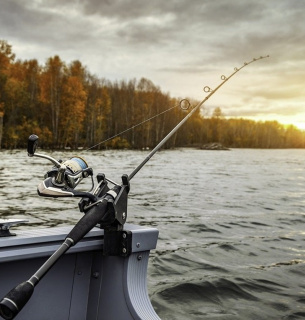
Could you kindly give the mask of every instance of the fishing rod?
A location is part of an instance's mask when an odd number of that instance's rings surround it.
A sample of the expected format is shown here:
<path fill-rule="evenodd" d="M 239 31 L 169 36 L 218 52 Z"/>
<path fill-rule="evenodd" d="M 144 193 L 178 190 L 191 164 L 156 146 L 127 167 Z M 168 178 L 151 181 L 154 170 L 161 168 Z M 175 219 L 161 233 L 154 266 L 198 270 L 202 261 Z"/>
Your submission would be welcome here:
<path fill-rule="evenodd" d="M 222 86 L 239 71 L 248 65 L 256 61 L 270 56 L 262 56 L 249 62 L 245 62 L 243 66 L 239 68 L 235 68 L 233 73 L 229 77 L 221 76 L 222 82 L 213 90 L 208 87 L 204 87 L 204 92 L 210 93 L 188 113 L 159 143 L 135 169 L 129 175 L 123 174 L 121 184 L 116 183 L 109 179 L 102 173 L 97 173 L 97 186 L 94 185 L 93 175 L 93 171 L 82 157 L 73 157 L 67 161 L 58 160 L 43 154 L 36 153 L 38 142 L 38 136 L 33 134 L 29 137 L 27 151 L 29 157 L 40 157 L 52 162 L 53 166 L 45 175 L 45 180 L 38 185 L 37 190 L 39 196 L 56 198 L 67 197 L 78 197 L 82 199 L 79 202 L 79 210 L 84 213 L 81 219 L 77 222 L 58 249 L 47 260 L 29 279 L 21 283 L 14 288 L 3 297 L 0 302 L 0 316 L 7 320 L 14 319 L 30 299 L 34 292 L 35 287 L 60 258 L 72 247 L 82 240 L 87 233 L 92 229 L 97 226 L 104 230 L 103 256 L 115 256 L 128 257 L 132 252 L 132 243 L 128 231 L 124 230 L 124 225 L 127 218 L 127 203 L 131 180 L 152 157 L 207 100 Z M 90 177 L 93 185 L 89 191 L 79 191 L 76 189 L 82 180 Z M 187 99 L 180 100 L 180 108 L 186 110 L 190 108 L 191 104 Z M 114 186 L 110 188 L 109 183 Z"/>
<path fill-rule="evenodd" d="M 220 79 L 224 81 L 214 90 L 207 86 L 205 86 L 203 90 L 207 93 L 212 92 L 208 96 L 195 107 L 196 109 L 194 112 L 213 94 L 227 81 L 236 73 L 246 66 L 258 60 L 260 60 L 269 57 L 269 55 L 265 56 L 258 57 L 249 62 L 245 62 L 243 66 L 239 68 L 234 68 L 235 72 L 233 72 L 227 79 L 223 74 Z M 170 111 L 176 107 L 176 106 L 167 109 L 149 118 L 144 120 L 139 123 L 128 128 L 102 141 L 90 147 L 83 151 L 88 151 L 121 135 L 147 122 L 157 117 Z M 183 110 L 188 110 L 190 106 L 190 102 L 186 99 L 182 99 L 179 104 L 180 108 Z M 168 139 L 161 145 L 162 147 L 164 143 L 168 140 Z M 178 130 L 181 127 L 179 126 L 180 127 L 176 129 Z"/>
<path fill-rule="evenodd" d="M 220 79 L 224 81 L 218 85 L 214 90 L 207 86 L 204 87 L 204 92 L 208 92 L 210 93 L 189 112 L 172 130 L 172 131 L 167 134 L 159 143 L 147 156 L 131 173 L 128 177 L 130 181 L 153 156 L 179 129 L 205 102 L 219 89 L 230 79 L 238 72 L 248 65 L 256 61 L 269 57 L 269 55 L 265 56 L 262 56 L 258 58 L 254 58 L 251 62 L 245 62 L 243 66 L 239 68 L 234 68 L 234 72 L 228 77 L 222 75 Z M 186 99 L 180 100 L 180 106 L 181 108 L 187 110 L 190 106 L 190 102 Z M 187 106 L 181 107 L 181 106 L 183 103 Z"/>

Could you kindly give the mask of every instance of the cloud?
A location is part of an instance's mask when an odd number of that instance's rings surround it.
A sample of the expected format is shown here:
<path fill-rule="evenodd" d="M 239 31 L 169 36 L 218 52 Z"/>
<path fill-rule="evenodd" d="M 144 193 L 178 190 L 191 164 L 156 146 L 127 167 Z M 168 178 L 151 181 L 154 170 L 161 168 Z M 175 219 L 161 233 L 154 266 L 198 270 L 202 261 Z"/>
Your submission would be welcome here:
<path fill-rule="evenodd" d="M 12 45 L 18 59 L 29 59 L 36 58 L 43 64 L 47 58 L 57 54 L 65 61 L 79 60 L 86 65 L 91 73 L 110 80 L 130 79 L 144 77 L 150 79 L 163 90 L 174 96 L 188 96 L 200 100 L 203 96 L 202 87 L 208 85 L 214 88 L 218 85 L 221 74 L 229 75 L 233 70 L 254 57 L 270 54 L 270 58 L 245 69 L 211 99 L 211 105 L 226 105 L 228 110 L 237 105 L 240 113 L 249 114 L 261 104 L 261 113 L 276 112 L 283 114 L 286 105 L 288 113 L 299 114 L 304 95 L 305 45 L 305 2 L 297 0 L 230 0 L 157 0 L 153 1 L 143 0 L 30 0 L 26 1 L 14 0 L 0 0 L 0 21 L 1 37 Z"/>

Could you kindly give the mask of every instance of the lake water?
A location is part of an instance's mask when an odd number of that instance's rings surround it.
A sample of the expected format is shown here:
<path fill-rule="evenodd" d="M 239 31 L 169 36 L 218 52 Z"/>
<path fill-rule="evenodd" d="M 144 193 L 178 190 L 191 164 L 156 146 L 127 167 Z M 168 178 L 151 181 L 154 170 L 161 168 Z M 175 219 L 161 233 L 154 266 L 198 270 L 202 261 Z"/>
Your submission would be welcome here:
<path fill-rule="evenodd" d="M 163 320 L 224 319 L 228 320 L 287 319 L 305 319 L 305 173 L 304 168 L 305 150 L 284 150 L 234 149 L 230 151 L 204 151 L 193 149 L 178 149 L 158 152 L 131 181 L 129 200 L 128 222 L 157 227 L 160 233 L 157 249 L 151 253 L 148 275 L 148 289 L 155 310 Z M 38 197 L 36 187 L 51 166 L 51 162 L 38 158 L 28 158 L 25 150 L 12 151 L 0 151 L 0 216 L 7 218 L 24 218 L 30 220 L 30 225 L 21 228 L 29 228 L 73 224 L 83 215 L 77 209 L 78 199 L 60 199 L 56 200 Z M 105 173 L 108 178 L 119 182 L 122 174 L 129 174 L 146 156 L 148 151 L 92 151 L 81 153 L 96 173 Z M 67 159 L 76 154 L 71 152 L 54 152 L 49 154 L 58 159 Z"/>

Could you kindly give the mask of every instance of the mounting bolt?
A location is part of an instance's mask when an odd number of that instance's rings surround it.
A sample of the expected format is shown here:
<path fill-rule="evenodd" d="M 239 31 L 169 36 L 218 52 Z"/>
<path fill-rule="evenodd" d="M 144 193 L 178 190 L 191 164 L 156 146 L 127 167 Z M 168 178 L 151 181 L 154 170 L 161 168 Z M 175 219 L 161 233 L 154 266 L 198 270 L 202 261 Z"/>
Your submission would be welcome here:
<path fill-rule="evenodd" d="M 137 243 L 136 246 L 138 248 L 140 248 L 140 243 Z"/>
<path fill-rule="evenodd" d="M 127 236 L 126 233 L 123 233 L 122 236 L 125 240 Z"/>
<path fill-rule="evenodd" d="M 141 261 L 142 259 L 142 255 L 138 255 L 137 258 L 138 261 Z"/>
<path fill-rule="evenodd" d="M 99 276 L 99 272 L 95 272 L 92 274 L 93 278 L 97 279 Z"/>
<path fill-rule="evenodd" d="M 124 254 L 127 252 L 126 248 L 123 248 L 122 251 Z"/>
<path fill-rule="evenodd" d="M 126 218 L 126 212 L 123 212 L 122 215 L 122 219 L 125 220 Z"/>

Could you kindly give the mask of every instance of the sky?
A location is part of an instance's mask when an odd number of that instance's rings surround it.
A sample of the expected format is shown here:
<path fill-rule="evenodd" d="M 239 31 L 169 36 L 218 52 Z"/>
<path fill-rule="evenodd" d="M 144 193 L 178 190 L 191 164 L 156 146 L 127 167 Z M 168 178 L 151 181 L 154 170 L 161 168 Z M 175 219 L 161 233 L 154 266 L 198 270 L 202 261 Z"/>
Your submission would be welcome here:
<path fill-rule="evenodd" d="M 222 81 L 221 75 L 229 76 L 236 69 L 257 57 L 269 55 L 270 57 L 255 62 L 244 68 L 233 77 L 205 103 L 206 113 L 211 115 L 215 107 L 220 107 L 226 117 L 248 118 L 258 121 L 275 120 L 283 124 L 293 124 L 305 131 L 305 1 L 299 0 L 91 0 L 0 0 L 0 39 L 5 40 L 11 45 L 17 59 L 24 60 L 37 59 L 42 66 L 49 58 L 57 55 L 67 64 L 78 59 L 92 75 L 112 81 L 146 78 L 150 80 L 164 92 L 176 98 L 187 98 L 202 101 L 207 94 L 202 89 L 207 86 L 214 90 Z"/>

